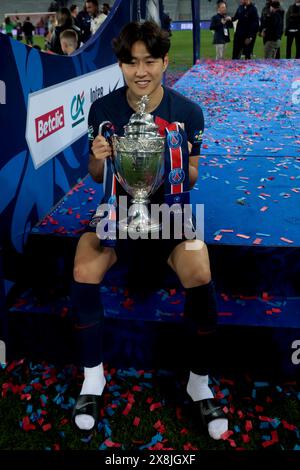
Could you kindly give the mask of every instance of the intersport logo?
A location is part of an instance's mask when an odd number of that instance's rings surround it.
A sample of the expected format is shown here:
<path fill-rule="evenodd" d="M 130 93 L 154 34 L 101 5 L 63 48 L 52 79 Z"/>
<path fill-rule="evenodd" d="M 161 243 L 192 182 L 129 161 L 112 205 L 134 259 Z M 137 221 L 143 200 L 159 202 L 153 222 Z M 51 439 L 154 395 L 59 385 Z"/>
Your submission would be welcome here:
<path fill-rule="evenodd" d="M 63 128 L 65 125 L 64 112 L 64 108 L 65 107 L 61 106 L 35 119 L 36 138 L 37 142 L 39 142 L 48 137 L 52 134 Z"/>

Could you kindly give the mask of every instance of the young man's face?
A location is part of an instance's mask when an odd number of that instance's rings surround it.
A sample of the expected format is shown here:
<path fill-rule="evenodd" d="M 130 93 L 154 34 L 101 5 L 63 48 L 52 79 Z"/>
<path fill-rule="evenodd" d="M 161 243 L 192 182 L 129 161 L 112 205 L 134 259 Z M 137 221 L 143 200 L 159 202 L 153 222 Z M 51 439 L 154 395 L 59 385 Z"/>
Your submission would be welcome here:
<path fill-rule="evenodd" d="M 225 3 L 220 3 L 218 8 L 218 12 L 223 15 L 227 13 L 226 12 L 227 8 Z"/>
<path fill-rule="evenodd" d="M 164 59 L 160 58 L 153 58 L 142 41 L 138 41 L 133 44 L 131 52 L 132 58 L 131 63 L 120 63 L 121 68 L 127 85 L 130 90 L 135 96 L 140 97 L 144 95 L 150 95 L 160 89 L 163 74 L 167 67 L 168 63 L 168 56 L 166 55 Z"/>
<path fill-rule="evenodd" d="M 86 1 L 86 10 L 89 15 L 92 16 L 96 15 L 97 11 L 97 7 L 93 3 Z"/>

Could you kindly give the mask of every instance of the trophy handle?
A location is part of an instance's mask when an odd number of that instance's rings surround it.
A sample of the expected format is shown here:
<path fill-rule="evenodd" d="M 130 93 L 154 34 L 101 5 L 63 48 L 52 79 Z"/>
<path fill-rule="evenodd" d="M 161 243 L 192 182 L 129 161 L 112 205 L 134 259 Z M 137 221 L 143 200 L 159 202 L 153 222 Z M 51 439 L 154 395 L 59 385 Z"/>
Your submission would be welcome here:
<path fill-rule="evenodd" d="M 111 159 L 113 162 L 114 158 L 114 153 L 113 136 L 115 136 L 113 124 L 109 121 L 103 121 L 99 126 L 98 134 L 102 135 L 108 142 L 110 144 L 112 151 Z"/>
<path fill-rule="evenodd" d="M 108 142 L 112 148 L 113 149 L 112 141 L 112 137 L 114 134 L 114 128 L 113 124 L 109 121 L 103 121 L 99 126 L 98 131 L 98 135 L 102 135 Z M 100 204 L 99 204 L 94 215 L 91 220 L 89 224 L 90 227 L 96 227 L 98 223 L 101 219 L 103 215 L 100 209 L 100 213 L 98 213 L 98 210 L 100 206 Z M 105 160 L 105 165 L 107 164 Z"/>
<path fill-rule="evenodd" d="M 109 121 L 104 121 L 99 125 L 98 134 L 99 134 L 106 138 L 109 141 L 111 137 L 114 133 L 114 128 L 113 124 Z"/>

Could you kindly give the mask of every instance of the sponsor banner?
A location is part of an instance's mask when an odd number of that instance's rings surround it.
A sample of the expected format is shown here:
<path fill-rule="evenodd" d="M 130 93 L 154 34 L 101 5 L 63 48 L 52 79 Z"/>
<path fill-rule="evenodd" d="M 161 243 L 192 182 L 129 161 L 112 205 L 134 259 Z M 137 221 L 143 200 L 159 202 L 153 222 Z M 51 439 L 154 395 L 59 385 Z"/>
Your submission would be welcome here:
<path fill-rule="evenodd" d="M 35 168 L 38 168 L 87 133 L 88 129 L 87 121 L 89 110 L 91 105 L 96 99 L 105 95 L 124 84 L 122 73 L 117 63 L 96 71 L 92 72 L 31 94 L 29 95 L 27 116 L 26 133 L 26 139 L 32 158 Z"/>

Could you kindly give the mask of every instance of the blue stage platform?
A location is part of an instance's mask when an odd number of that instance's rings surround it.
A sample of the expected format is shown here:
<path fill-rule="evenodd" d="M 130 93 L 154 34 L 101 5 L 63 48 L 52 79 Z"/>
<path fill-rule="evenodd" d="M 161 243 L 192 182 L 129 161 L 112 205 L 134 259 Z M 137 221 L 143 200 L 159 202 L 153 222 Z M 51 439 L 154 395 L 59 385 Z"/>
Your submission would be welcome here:
<path fill-rule="evenodd" d="M 210 252 L 212 271 L 217 287 L 219 308 L 220 340 L 225 346 L 223 365 L 232 354 L 237 357 L 233 363 L 245 367 L 245 358 L 241 352 L 245 344 L 249 344 L 249 360 L 255 370 L 268 369 L 271 351 L 275 374 L 281 362 L 285 371 L 296 369 L 290 362 L 292 341 L 300 336 L 300 178 L 299 111 L 292 102 L 291 86 L 300 70 L 295 61 L 253 62 L 205 62 L 193 67 L 174 87 L 202 104 L 207 119 L 199 171 L 199 179 L 191 193 L 192 204 L 205 204 L 205 240 Z M 70 330 L 68 323 L 70 307 L 68 288 L 72 273 L 72 262 L 78 237 L 83 233 L 102 195 L 102 186 L 95 184 L 88 176 L 78 182 L 33 229 L 28 240 L 27 251 L 30 266 L 28 277 L 11 310 L 12 327 L 20 348 L 25 330 L 33 329 L 37 353 L 50 348 L 45 346 L 45 326 L 53 343 L 54 330 L 61 335 L 57 343 L 59 354 L 68 354 L 67 340 Z M 160 288 L 142 296 L 127 290 L 126 268 L 116 265 L 107 275 L 101 288 L 107 325 L 107 340 L 110 346 L 109 360 L 138 365 L 161 365 L 166 338 L 162 339 L 162 332 L 166 333 L 168 338 L 179 339 L 183 310 L 183 289 L 174 277 L 169 276 Z"/>

